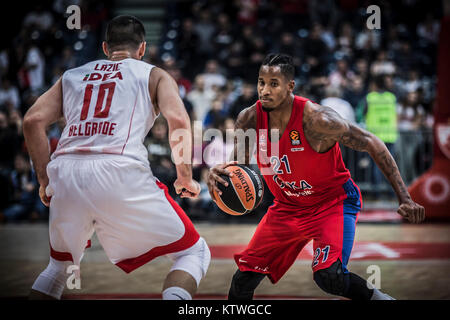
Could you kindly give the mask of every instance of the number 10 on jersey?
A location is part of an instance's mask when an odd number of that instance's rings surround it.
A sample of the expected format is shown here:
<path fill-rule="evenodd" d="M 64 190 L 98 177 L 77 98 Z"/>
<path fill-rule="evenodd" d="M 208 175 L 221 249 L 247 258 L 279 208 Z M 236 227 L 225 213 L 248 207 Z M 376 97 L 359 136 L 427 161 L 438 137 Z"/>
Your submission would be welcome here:
<path fill-rule="evenodd" d="M 100 84 L 98 92 L 96 104 L 95 109 L 94 118 L 107 118 L 109 114 L 110 109 L 112 100 L 114 94 L 116 83 L 114 82 L 110 82 L 108 83 L 104 83 Z M 88 119 L 87 118 L 91 101 L 93 88 L 94 84 L 88 84 L 85 89 L 83 104 L 80 117 L 80 121 Z M 105 106 L 103 107 L 105 96 L 106 90 L 108 90 L 108 94 L 107 94 Z"/>

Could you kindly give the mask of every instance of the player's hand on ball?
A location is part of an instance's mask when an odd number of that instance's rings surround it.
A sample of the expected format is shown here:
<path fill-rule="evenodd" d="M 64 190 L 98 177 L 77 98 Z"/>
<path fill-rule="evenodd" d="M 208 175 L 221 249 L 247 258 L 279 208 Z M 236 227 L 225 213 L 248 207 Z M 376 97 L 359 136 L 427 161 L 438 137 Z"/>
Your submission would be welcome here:
<path fill-rule="evenodd" d="M 226 175 L 232 177 L 232 173 L 225 169 L 228 167 L 237 164 L 237 161 L 232 161 L 224 164 L 217 165 L 211 168 L 210 169 L 208 175 L 208 179 L 207 183 L 210 195 L 213 201 L 216 201 L 213 194 L 214 190 L 220 195 L 223 193 L 220 190 L 217 186 L 217 181 L 225 186 L 229 185 L 228 184 L 224 179 L 219 176 L 222 175 Z"/>
<path fill-rule="evenodd" d="M 185 180 L 181 179 L 177 179 L 174 183 L 174 186 L 177 194 L 180 194 L 181 199 L 182 198 L 193 198 L 193 199 L 197 198 L 201 190 L 200 184 L 196 181 L 191 179 Z"/>
<path fill-rule="evenodd" d="M 425 218 L 425 211 L 424 207 L 411 200 L 409 200 L 409 201 L 401 203 L 397 211 L 398 213 L 412 223 L 418 223 L 422 222 Z"/>

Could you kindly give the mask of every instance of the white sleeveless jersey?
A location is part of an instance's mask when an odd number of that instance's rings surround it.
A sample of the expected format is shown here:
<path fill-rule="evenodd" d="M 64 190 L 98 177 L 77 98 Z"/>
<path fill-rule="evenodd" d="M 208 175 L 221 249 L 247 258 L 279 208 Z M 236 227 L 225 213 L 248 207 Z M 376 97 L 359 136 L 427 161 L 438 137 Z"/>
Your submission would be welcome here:
<path fill-rule="evenodd" d="M 148 167 L 148 154 L 143 142 L 154 122 L 157 115 L 152 104 L 149 92 L 149 75 L 154 66 L 139 60 L 128 58 L 120 61 L 100 60 L 94 61 L 65 72 L 62 78 L 63 102 L 63 112 L 66 122 L 66 126 L 63 131 L 56 150 L 52 155 L 52 159 L 64 154 L 116 154 L 132 158 L 142 162 Z"/>

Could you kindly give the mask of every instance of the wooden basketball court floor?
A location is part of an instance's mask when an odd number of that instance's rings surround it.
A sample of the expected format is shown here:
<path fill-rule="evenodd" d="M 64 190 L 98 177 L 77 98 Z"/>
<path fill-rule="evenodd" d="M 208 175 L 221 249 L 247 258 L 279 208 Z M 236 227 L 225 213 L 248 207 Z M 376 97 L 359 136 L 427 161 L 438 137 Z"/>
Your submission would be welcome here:
<path fill-rule="evenodd" d="M 450 224 L 430 224 L 412 225 L 405 223 L 376 224 L 358 223 L 356 233 L 355 243 L 349 265 L 349 269 L 366 279 L 370 277 L 374 268 L 379 268 L 381 290 L 398 299 L 450 299 Z M 65 289 L 63 299 L 159 299 L 163 281 L 171 266 L 171 262 L 168 258 L 160 257 L 127 275 L 120 269 L 109 262 L 94 234 L 91 247 L 86 250 L 81 266 L 81 289 Z M 48 263 L 49 248 L 48 243 L 48 226 L 43 224 L 12 224 L 0 225 L 0 298 L 19 298 L 26 297 L 35 279 Z M 197 299 L 226 299 L 231 279 L 236 269 L 232 255 L 246 246 L 256 228 L 256 224 L 216 224 L 195 222 L 197 229 L 211 247 L 212 260 L 207 274 L 199 286 Z M 292 267 L 276 285 L 272 285 L 266 277 L 255 292 L 255 299 L 332 299 L 336 297 L 323 293 L 313 281 L 311 268 L 312 254 L 311 242 L 302 252 Z"/>

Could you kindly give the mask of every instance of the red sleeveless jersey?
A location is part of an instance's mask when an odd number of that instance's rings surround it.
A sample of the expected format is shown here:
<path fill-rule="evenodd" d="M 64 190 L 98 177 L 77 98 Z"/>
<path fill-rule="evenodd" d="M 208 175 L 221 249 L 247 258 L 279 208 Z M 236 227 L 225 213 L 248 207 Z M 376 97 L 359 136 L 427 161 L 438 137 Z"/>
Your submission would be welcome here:
<path fill-rule="evenodd" d="M 342 200 L 346 198 L 346 194 L 343 188 L 343 184 L 348 181 L 351 177 L 343 162 L 340 148 L 338 143 L 325 153 L 319 153 L 312 149 L 305 137 L 303 129 L 303 112 L 305 103 L 310 100 L 299 96 L 295 96 L 291 115 L 287 127 L 277 142 L 271 142 L 268 127 L 269 113 L 263 111 L 260 101 L 256 102 L 257 118 L 257 160 L 258 166 L 270 190 L 275 198 L 276 203 L 299 207 L 309 207 L 321 205 L 325 202 Z"/>

